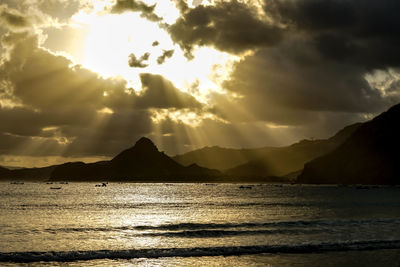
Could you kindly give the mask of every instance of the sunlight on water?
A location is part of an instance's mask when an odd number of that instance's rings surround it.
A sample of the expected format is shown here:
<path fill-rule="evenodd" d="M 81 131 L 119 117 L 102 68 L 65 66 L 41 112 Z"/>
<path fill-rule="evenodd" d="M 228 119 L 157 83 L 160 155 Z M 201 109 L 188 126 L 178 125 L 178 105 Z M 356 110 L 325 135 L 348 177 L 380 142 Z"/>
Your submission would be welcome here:
<path fill-rule="evenodd" d="M 400 187 L 390 187 L 359 189 L 355 187 L 271 185 L 253 185 L 243 188 L 234 184 L 213 185 L 197 184 L 125 184 L 111 183 L 106 187 L 97 187 L 92 183 L 49 184 L 39 183 L 27 183 L 20 185 L 1 183 L 0 194 L 0 261 L 63 262 L 73 260 L 70 265 L 80 266 L 79 262 L 94 265 L 113 265 L 113 258 L 118 264 L 152 266 L 179 263 L 186 266 L 209 263 L 235 262 L 240 265 L 284 262 L 290 262 L 294 256 L 278 256 L 274 253 L 291 253 L 298 256 L 316 252 L 326 256 L 344 250 L 349 259 L 363 252 L 368 258 L 385 253 L 392 257 L 391 251 L 399 252 L 400 244 Z"/>

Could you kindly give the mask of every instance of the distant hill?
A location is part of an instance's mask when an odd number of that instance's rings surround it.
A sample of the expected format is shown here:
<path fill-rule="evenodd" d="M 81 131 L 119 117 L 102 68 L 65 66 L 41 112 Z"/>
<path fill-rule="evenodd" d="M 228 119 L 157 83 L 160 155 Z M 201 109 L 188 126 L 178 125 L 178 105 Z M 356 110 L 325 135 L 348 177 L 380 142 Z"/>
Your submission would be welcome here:
<path fill-rule="evenodd" d="M 220 176 L 220 171 L 199 167 L 201 166 L 193 165 L 187 167 L 183 166 L 172 159 L 162 152 L 160 152 L 151 140 L 143 137 L 132 147 L 123 151 L 110 161 L 105 161 L 94 163 L 86 164 L 82 162 L 66 163 L 55 168 L 51 176 L 51 180 L 88 181 L 88 180 L 99 181 L 141 181 L 145 182 L 156 181 L 187 181 L 206 180 Z"/>
<path fill-rule="evenodd" d="M 1 177 L 9 173 L 9 170 L 6 168 L 0 166 L 0 177 Z"/>
<path fill-rule="evenodd" d="M 12 166 L 0 166 L 2 167 L 10 170 L 25 169 L 26 167 Z"/>
<path fill-rule="evenodd" d="M 298 182 L 303 183 L 366 184 L 399 184 L 400 182 L 400 111 L 400 104 L 394 106 L 387 111 L 376 117 L 372 120 L 363 124 L 341 145 L 330 153 L 313 160 L 305 165 L 304 170 L 298 178 Z"/>
<path fill-rule="evenodd" d="M 57 165 L 53 165 L 53 166 L 44 167 L 40 168 L 26 168 L 10 169 L 1 168 L 0 166 L 0 180 L 15 180 L 36 181 L 44 181 L 49 179 L 53 170 L 57 167 Z"/>
<path fill-rule="evenodd" d="M 337 147 L 345 141 L 361 124 L 357 123 L 346 127 L 330 138 L 326 140 L 303 140 L 290 146 L 282 147 L 269 147 L 253 149 L 229 149 L 217 147 L 209 147 L 197 150 L 181 155 L 175 156 L 174 159 L 181 164 L 186 165 L 195 163 L 201 166 L 223 170 L 226 175 L 233 176 L 281 176 L 301 170 L 306 162 L 331 151 Z"/>
<path fill-rule="evenodd" d="M 196 150 L 180 155 L 174 156 L 173 159 L 179 163 L 185 166 L 192 164 L 197 164 L 209 168 L 217 169 L 222 171 L 245 163 L 249 161 L 253 157 L 255 153 L 262 150 L 268 150 L 271 148 L 253 149 L 238 149 L 224 148 L 216 146 L 211 147 L 206 147 Z"/>

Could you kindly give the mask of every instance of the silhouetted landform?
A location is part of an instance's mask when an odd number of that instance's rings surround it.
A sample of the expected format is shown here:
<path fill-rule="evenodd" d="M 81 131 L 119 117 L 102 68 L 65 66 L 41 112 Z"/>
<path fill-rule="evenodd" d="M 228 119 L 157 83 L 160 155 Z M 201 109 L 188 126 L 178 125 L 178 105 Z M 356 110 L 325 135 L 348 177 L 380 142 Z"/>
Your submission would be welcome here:
<path fill-rule="evenodd" d="M 178 163 L 162 152 L 160 152 L 150 139 L 142 137 L 133 147 L 123 151 L 110 161 L 105 161 L 87 164 L 82 162 L 66 163 L 55 168 L 51 176 L 51 180 L 86 181 L 124 181 L 145 182 L 174 181 L 191 182 L 207 180 L 214 180 L 221 175 L 220 171 L 203 168 L 197 165 L 192 165 L 185 167 Z"/>
<path fill-rule="evenodd" d="M 201 149 L 192 151 L 182 155 L 175 156 L 174 159 L 181 164 L 186 165 L 195 163 L 205 167 L 219 169 L 229 176 L 244 176 L 248 177 L 261 176 L 267 177 L 270 176 L 284 176 L 288 174 L 302 170 L 305 163 L 317 157 L 332 151 L 345 141 L 362 123 L 358 123 L 346 127 L 330 138 L 326 140 L 303 140 L 290 146 L 282 147 L 269 147 L 253 149 L 231 149 L 216 147 L 208 147 Z"/>
<path fill-rule="evenodd" d="M 9 174 L 10 170 L 9 170 L 6 168 L 0 166 L 0 177 L 1 177 L 5 176 Z"/>
<path fill-rule="evenodd" d="M 298 178 L 298 183 L 337 184 L 400 184 L 400 158 L 399 154 L 400 150 L 400 103 L 370 121 L 365 123 L 356 130 L 343 144 L 333 151 L 306 164 L 302 173 Z"/>
<path fill-rule="evenodd" d="M 115 181 L 138 182 L 293 182 L 298 175 L 297 183 L 334 184 L 399 184 L 400 171 L 398 151 L 400 151 L 400 103 L 369 122 L 354 124 L 344 128 L 331 138 L 324 140 L 303 140 L 290 146 L 274 148 L 270 147 L 255 149 L 228 149 L 217 147 L 205 148 L 177 156 L 173 159 L 159 151 L 150 139 L 142 138 L 132 147 L 123 151 L 111 160 L 93 163 L 73 162 L 41 168 L 31 168 L 11 170 L 0 166 L 0 180 L 42 180 L 63 181 Z M 226 168 L 223 173 L 212 167 Z"/>
<path fill-rule="evenodd" d="M 35 181 L 44 181 L 50 179 L 52 171 L 59 165 L 53 165 L 51 166 L 39 168 L 24 168 L 12 169 L 12 170 L 0 167 L 0 180 L 14 180 Z"/>

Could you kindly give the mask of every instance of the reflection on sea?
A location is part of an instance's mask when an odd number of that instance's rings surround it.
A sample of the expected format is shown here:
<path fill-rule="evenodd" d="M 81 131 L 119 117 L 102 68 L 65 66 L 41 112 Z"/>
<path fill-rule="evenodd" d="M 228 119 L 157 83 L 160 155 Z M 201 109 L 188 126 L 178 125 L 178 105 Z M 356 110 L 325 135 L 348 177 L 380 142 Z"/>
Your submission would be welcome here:
<path fill-rule="evenodd" d="M 58 190 L 51 190 L 50 185 L 39 183 L 27 183 L 20 185 L 0 183 L 0 258 L 17 259 L 33 257 L 29 252 L 40 252 L 35 257 L 42 260 L 65 261 L 68 257 L 78 262 L 83 259 L 85 263 L 106 263 L 108 258 L 129 264 L 140 265 L 141 261 L 136 259 L 143 255 L 147 264 L 160 262 L 164 265 L 173 262 L 188 265 L 201 262 L 227 262 L 225 256 L 231 256 L 240 264 L 246 263 L 290 262 L 297 257 L 303 257 L 311 252 L 318 252 L 320 256 L 312 256 L 322 260 L 333 253 L 344 253 L 349 260 L 362 254 L 375 259 L 386 253 L 386 258 L 394 257 L 390 251 L 400 251 L 400 187 L 377 187 L 360 190 L 356 187 L 324 186 L 270 185 L 246 185 L 246 190 L 235 184 L 223 184 L 212 186 L 201 184 L 125 184 L 111 183 L 104 187 L 96 187 L 94 183 L 72 183 L 52 186 L 62 187 Z M 290 253 L 294 254 L 278 257 L 275 253 Z M 158 255 L 170 258 L 156 260 Z"/>

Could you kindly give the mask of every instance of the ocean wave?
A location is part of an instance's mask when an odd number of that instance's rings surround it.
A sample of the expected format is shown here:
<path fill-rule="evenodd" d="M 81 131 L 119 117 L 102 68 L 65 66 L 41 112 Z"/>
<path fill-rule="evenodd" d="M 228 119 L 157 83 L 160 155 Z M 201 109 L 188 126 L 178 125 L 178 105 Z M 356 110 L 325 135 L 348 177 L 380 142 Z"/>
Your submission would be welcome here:
<path fill-rule="evenodd" d="M 167 232 L 161 232 L 145 233 L 141 236 L 164 237 L 192 238 L 214 238 L 231 236 L 256 235 L 261 235 L 284 234 L 313 234 L 322 232 L 326 233 L 327 229 L 276 229 L 274 230 L 191 230 L 187 231 Z"/>
<path fill-rule="evenodd" d="M 149 225 L 137 226 L 132 227 L 136 230 L 172 230 L 170 231 L 179 230 L 185 230 L 208 229 L 216 229 L 239 228 L 249 228 L 272 227 L 300 227 L 309 226 L 313 227 L 324 226 L 337 226 L 358 225 L 381 224 L 400 224 L 400 219 L 378 219 L 374 220 L 343 220 L 329 221 L 325 220 L 307 221 L 300 220 L 298 221 L 279 221 L 275 222 L 255 223 L 225 223 L 221 224 L 215 223 L 188 223 L 168 224 L 153 226 Z"/>
<path fill-rule="evenodd" d="M 126 231 L 136 231 L 138 235 L 143 231 L 158 231 L 154 233 L 144 233 L 147 235 L 174 236 L 202 236 L 202 232 L 206 236 L 230 235 L 263 234 L 283 234 L 306 233 L 319 230 L 328 231 L 331 229 L 338 229 L 333 227 L 348 227 L 371 226 L 375 227 L 386 226 L 400 226 L 400 219 L 386 219 L 364 220 L 334 220 L 330 221 L 326 220 L 304 221 L 305 220 L 293 221 L 284 221 L 257 223 L 184 223 L 171 224 L 151 225 L 137 225 L 90 227 L 75 227 L 57 228 L 35 229 L 20 229 L 16 230 L 10 229 L 7 231 L 2 230 L 2 233 L 13 234 L 11 233 L 26 234 L 32 233 L 35 234 L 48 233 L 52 234 L 82 232 L 103 232 Z M 236 233 L 231 233 L 228 231 L 223 232 L 223 230 L 231 230 Z M 186 232 L 169 232 L 171 231 L 188 231 Z M 219 232 L 211 230 L 222 230 Z"/>
<path fill-rule="evenodd" d="M 372 240 L 368 241 L 345 242 L 331 243 L 316 243 L 292 245 L 272 245 L 250 246 L 218 247 L 171 248 L 120 250 L 107 250 L 85 251 L 70 251 L 58 252 L 54 251 L 40 252 L 20 252 L 0 253 L 0 262 L 14 262 L 19 263 L 42 262 L 65 262 L 83 260 L 110 259 L 156 258 L 165 257 L 191 257 L 214 256 L 230 256 L 250 254 L 275 253 L 291 253 L 295 254 L 304 253 L 319 253 L 337 251 L 351 251 L 368 250 L 391 249 L 400 249 L 400 240 Z"/>

